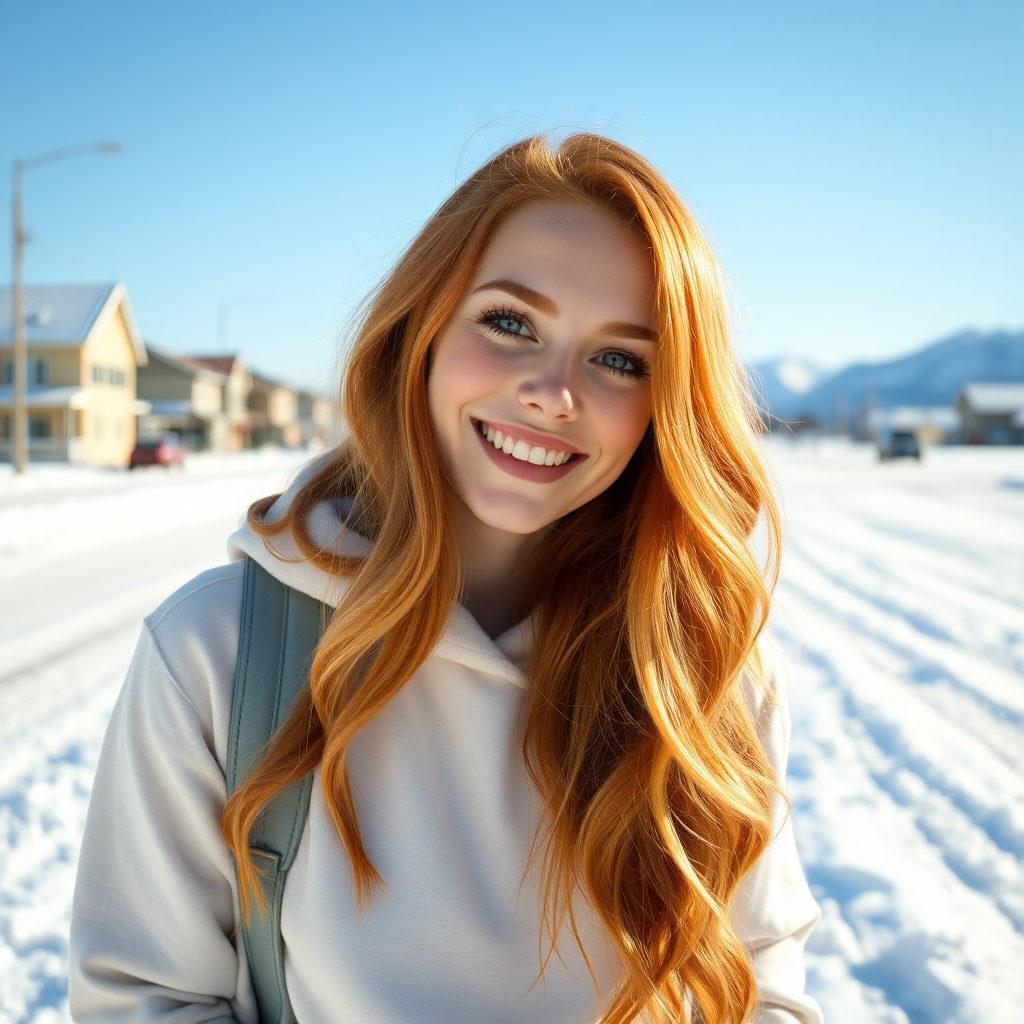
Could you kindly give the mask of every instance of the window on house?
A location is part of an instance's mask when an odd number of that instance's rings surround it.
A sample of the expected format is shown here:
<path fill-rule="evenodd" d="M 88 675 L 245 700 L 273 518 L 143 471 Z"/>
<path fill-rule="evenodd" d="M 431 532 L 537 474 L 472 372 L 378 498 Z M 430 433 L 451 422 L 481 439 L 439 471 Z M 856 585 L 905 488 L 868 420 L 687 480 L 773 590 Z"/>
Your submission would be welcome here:
<path fill-rule="evenodd" d="M 51 382 L 51 359 L 47 356 L 40 356 L 28 358 L 28 380 L 29 386 L 49 386 Z"/>
<path fill-rule="evenodd" d="M 92 383 L 107 384 L 118 386 L 124 386 L 126 381 L 126 374 L 124 370 L 106 367 L 93 366 L 91 372 Z"/>
<path fill-rule="evenodd" d="M 27 361 L 27 381 L 29 387 L 44 386 L 49 386 L 51 382 L 51 361 L 49 356 L 42 356 L 38 357 L 29 357 Z M 2 374 L 3 384 L 7 386 L 14 385 L 14 364 L 13 357 L 8 357 L 3 359 Z"/>
<path fill-rule="evenodd" d="M 29 438 L 48 438 L 52 436 L 52 419 L 48 416 L 29 416 Z"/>

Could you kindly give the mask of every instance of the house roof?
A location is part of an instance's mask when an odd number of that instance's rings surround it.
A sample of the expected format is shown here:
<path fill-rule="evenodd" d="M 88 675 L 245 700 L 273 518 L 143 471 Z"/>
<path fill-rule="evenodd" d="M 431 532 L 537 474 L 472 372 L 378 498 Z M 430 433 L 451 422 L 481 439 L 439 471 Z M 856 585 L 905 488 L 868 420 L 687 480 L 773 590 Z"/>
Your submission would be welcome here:
<path fill-rule="evenodd" d="M 105 327 L 115 312 L 120 309 L 137 361 L 141 366 L 148 359 L 124 282 L 90 285 L 69 285 L 28 287 L 24 289 L 24 313 L 26 324 L 26 341 L 29 346 L 79 346 L 85 344 Z M 2 288 L 0 292 L 0 344 L 11 344 L 13 340 L 13 297 L 11 288 Z"/>
<path fill-rule="evenodd" d="M 187 357 L 148 345 L 147 350 L 150 356 L 161 362 L 175 367 L 189 376 L 203 378 L 223 385 L 227 378 L 227 373 L 216 368 L 208 365 L 209 360 L 202 358 Z"/>
<path fill-rule="evenodd" d="M 1024 409 L 1024 383 L 969 383 L 963 387 L 958 401 L 976 413 L 988 415 L 1000 415 L 1011 414 L 1020 409 Z"/>
<path fill-rule="evenodd" d="M 252 372 L 253 389 L 257 391 L 270 392 L 270 391 L 281 390 L 289 391 L 294 393 L 296 390 L 286 383 L 281 381 L 269 378 L 255 372 Z"/>
<path fill-rule="evenodd" d="M 195 364 L 200 365 L 206 368 L 225 375 L 230 375 L 238 356 L 233 354 L 224 356 L 195 356 L 185 357 L 186 361 Z"/>

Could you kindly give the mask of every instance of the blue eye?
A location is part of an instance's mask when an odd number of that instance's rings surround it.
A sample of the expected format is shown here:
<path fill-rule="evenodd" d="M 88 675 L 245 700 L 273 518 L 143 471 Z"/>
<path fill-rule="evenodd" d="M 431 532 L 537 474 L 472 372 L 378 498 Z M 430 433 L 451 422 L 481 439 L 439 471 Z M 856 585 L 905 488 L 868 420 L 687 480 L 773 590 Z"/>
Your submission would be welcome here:
<path fill-rule="evenodd" d="M 636 354 L 612 351 L 599 354 L 593 362 L 608 369 L 614 374 L 639 380 L 649 378 L 649 368 L 647 362 Z"/>
<path fill-rule="evenodd" d="M 528 336 L 529 332 L 528 328 L 522 322 L 515 318 L 509 317 L 503 317 L 493 321 L 497 327 L 512 334 Z"/>
<path fill-rule="evenodd" d="M 628 372 L 634 370 L 635 368 L 629 359 L 621 353 L 612 352 L 603 354 L 598 358 L 599 363 L 619 372 Z"/>
<path fill-rule="evenodd" d="M 478 322 L 501 334 L 530 339 L 535 337 L 524 315 L 517 313 L 506 307 L 489 310 L 478 317 Z"/>

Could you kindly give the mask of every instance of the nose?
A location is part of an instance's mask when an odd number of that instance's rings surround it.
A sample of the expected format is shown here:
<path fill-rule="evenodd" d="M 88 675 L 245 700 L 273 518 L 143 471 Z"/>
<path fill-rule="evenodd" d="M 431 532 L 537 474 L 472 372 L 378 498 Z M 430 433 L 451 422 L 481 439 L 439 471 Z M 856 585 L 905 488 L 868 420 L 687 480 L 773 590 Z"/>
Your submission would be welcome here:
<path fill-rule="evenodd" d="M 517 396 L 522 407 L 547 419 L 563 422 L 575 421 L 579 415 L 578 403 L 570 379 L 569 366 L 559 363 L 549 364 L 543 371 L 521 383 Z"/>

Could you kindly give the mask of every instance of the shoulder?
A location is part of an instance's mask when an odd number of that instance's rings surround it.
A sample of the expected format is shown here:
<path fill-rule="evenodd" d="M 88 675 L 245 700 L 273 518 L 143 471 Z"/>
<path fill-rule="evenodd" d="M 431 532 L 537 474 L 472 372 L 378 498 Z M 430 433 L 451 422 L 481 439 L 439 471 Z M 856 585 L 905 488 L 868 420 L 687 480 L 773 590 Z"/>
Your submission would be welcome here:
<path fill-rule="evenodd" d="M 238 561 L 203 572 L 177 590 L 146 618 L 137 658 L 143 662 L 137 666 L 135 685 L 143 688 L 170 685 L 192 708 L 202 729 L 211 739 L 219 763 L 225 763 L 232 692 L 240 628 L 244 563 Z"/>
<path fill-rule="evenodd" d="M 154 636 L 162 636 L 171 639 L 181 632 L 200 627 L 207 621 L 210 615 L 218 616 L 229 610 L 236 614 L 235 628 L 237 633 L 237 615 L 240 611 L 244 562 L 239 560 L 203 572 L 178 589 L 162 602 L 145 620 L 146 626 Z"/>
<path fill-rule="evenodd" d="M 772 763 L 780 783 L 784 778 L 788 749 L 790 727 L 788 707 L 789 689 L 789 674 L 784 660 L 769 638 L 759 643 L 755 654 L 738 680 L 738 687 L 766 755 Z"/>

